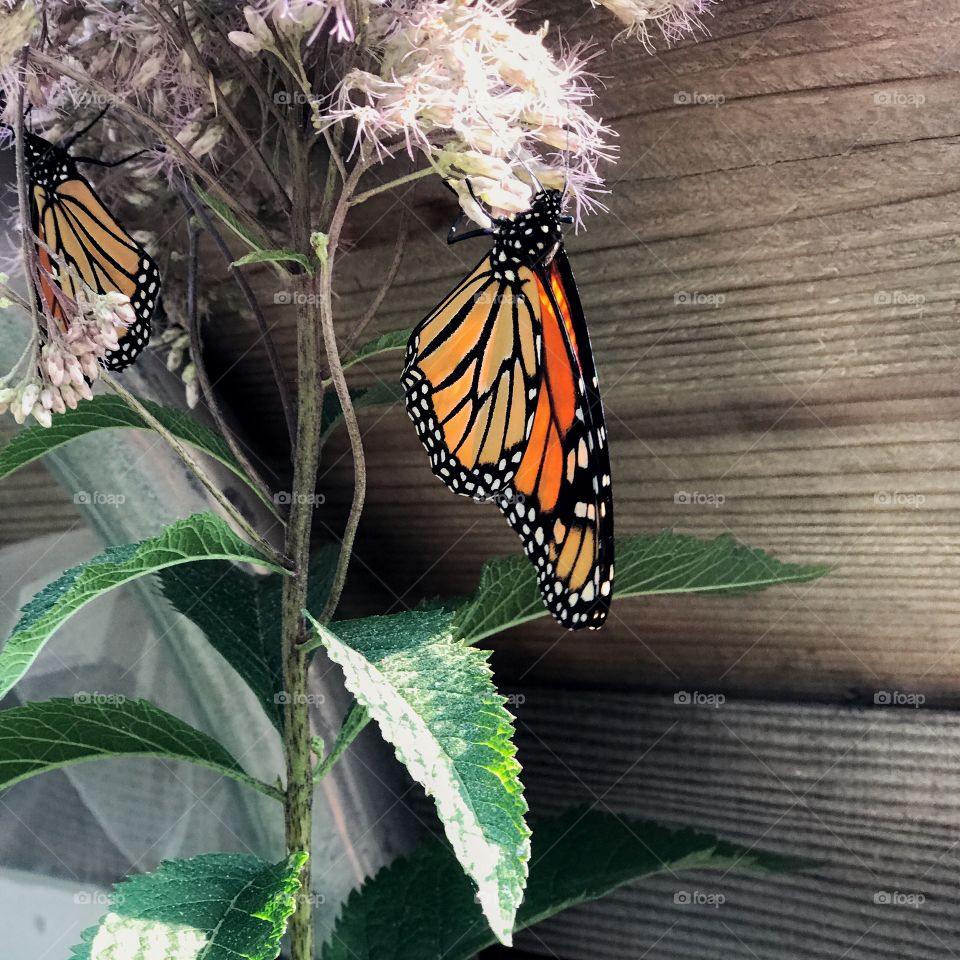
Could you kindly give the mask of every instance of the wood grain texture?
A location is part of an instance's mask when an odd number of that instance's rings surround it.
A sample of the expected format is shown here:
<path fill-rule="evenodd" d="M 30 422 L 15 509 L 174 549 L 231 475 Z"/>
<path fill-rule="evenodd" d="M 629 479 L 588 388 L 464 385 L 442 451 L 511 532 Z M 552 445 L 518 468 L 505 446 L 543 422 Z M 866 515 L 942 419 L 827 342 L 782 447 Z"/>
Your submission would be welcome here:
<path fill-rule="evenodd" d="M 549 815 L 577 805 L 709 830 L 725 838 L 814 861 L 813 869 L 781 876 L 712 871 L 665 874 L 624 887 L 604 899 L 568 911 L 517 936 L 517 948 L 535 955 L 573 960 L 716 960 L 796 960 L 900 958 L 944 960 L 960 950 L 956 877 L 958 862 L 957 742 L 960 729 L 956 716 L 923 708 L 907 710 L 728 702 L 716 707 L 681 705 L 660 697 L 520 687 L 517 694 L 518 740 L 532 810 Z M 698 893 L 715 898 L 712 904 L 683 903 Z"/>
<path fill-rule="evenodd" d="M 686 685 L 757 695 L 857 701 L 889 687 L 922 690 L 934 703 L 960 700 L 960 475 L 957 299 L 960 292 L 960 58 L 955 45 L 960 1 L 723 0 L 708 19 L 709 37 L 650 55 L 635 43 L 616 43 L 596 66 L 605 77 L 597 110 L 618 132 L 621 161 L 609 169 L 609 213 L 594 216 L 568 244 L 586 308 L 606 403 L 613 462 L 618 532 L 655 532 L 666 527 L 706 537 L 726 532 L 790 561 L 830 561 L 836 572 L 820 583 L 734 600 L 675 598 L 615 603 L 609 625 L 597 636 L 573 638 L 545 619 L 496 640 L 501 675 L 547 682 L 618 685 L 670 691 Z M 412 428 L 400 410 L 363 412 L 370 489 L 351 581 L 350 611 L 406 606 L 428 595 L 472 590 L 483 559 L 519 549 L 496 510 L 449 495 L 432 476 Z M 344 337 L 370 302 L 389 263 L 401 204 L 410 211 L 411 232 L 400 273 L 373 327 L 380 331 L 414 325 L 483 253 L 482 240 L 447 248 L 443 238 L 454 211 L 448 195 L 431 180 L 376 198 L 357 210 L 338 269 L 337 308 Z M 263 354 L 251 324 L 229 309 L 211 329 L 211 367 L 283 473 L 282 432 Z M 545 16 L 568 42 L 596 35 L 604 44 L 615 31 L 607 14 L 579 0 L 544 0 L 523 7 L 531 27 Z M 352 477 L 344 439 L 337 436 L 328 447 L 320 477 L 319 533 L 341 530 Z M 296 353 L 287 291 L 265 270 L 259 287 L 291 377 Z M 397 380 L 402 356 L 393 353 L 352 369 L 352 384 Z M 400 163 L 371 173 L 371 185 L 408 169 Z"/>

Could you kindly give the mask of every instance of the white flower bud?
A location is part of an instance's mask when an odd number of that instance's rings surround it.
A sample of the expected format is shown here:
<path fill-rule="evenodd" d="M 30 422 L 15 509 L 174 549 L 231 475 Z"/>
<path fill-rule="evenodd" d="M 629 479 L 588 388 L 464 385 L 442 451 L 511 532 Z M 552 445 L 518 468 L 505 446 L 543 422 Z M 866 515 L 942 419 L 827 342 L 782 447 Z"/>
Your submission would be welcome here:
<path fill-rule="evenodd" d="M 60 388 L 60 394 L 65 405 L 71 409 L 76 409 L 78 404 L 77 396 L 71 385 L 68 383 L 64 383 Z"/>
<path fill-rule="evenodd" d="M 20 397 L 20 406 L 25 416 L 30 414 L 39 397 L 40 391 L 40 387 L 35 383 L 29 383 L 22 391 Z"/>
<path fill-rule="evenodd" d="M 46 428 L 50 428 L 52 424 L 52 418 L 50 410 L 38 405 L 33 408 L 32 413 L 34 419 Z"/>
<path fill-rule="evenodd" d="M 251 32 L 263 45 L 267 46 L 272 45 L 274 38 L 270 29 L 263 17 L 252 6 L 246 6 L 243 11 L 248 27 Z"/>

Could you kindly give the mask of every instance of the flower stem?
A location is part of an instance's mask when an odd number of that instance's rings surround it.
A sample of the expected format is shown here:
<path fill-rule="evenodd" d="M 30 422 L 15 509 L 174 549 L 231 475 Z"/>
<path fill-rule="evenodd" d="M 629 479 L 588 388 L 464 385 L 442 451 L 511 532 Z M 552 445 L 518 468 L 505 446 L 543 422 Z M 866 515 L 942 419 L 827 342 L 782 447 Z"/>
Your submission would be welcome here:
<path fill-rule="evenodd" d="M 433 167 L 428 166 L 422 169 L 387 182 L 364 192 L 358 195 L 351 200 L 351 205 L 357 205 L 362 203 L 381 193 L 388 191 L 397 187 L 423 178 L 436 172 Z"/>
<path fill-rule="evenodd" d="M 360 178 L 370 164 L 366 161 L 359 161 L 349 175 L 333 213 L 328 234 L 328 250 L 326 258 L 322 260 L 320 274 L 320 312 L 327 366 L 341 406 L 344 422 L 350 439 L 354 470 L 354 491 L 350 510 L 342 539 L 341 549 L 330 592 L 319 619 L 321 623 L 329 622 L 337 608 L 345 583 L 353 546 L 365 499 L 366 487 L 365 460 L 361 434 L 345 377 L 337 343 L 332 304 L 332 276 L 340 233 L 351 205 L 351 196 Z"/>
<path fill-rule="evenodd" d="M 33 243 L 32 217 L 30 213 L 28 182 L 25 154 L 24 96 L 27 83 L 27 65 L 30 52 L 26 46 L 21 54 L 16 101 L 15 160 L 18 201 L 24 265 L 30 314 L 34 331 L 40 329 L 40 323 L 35 296 L 38 275 L 36 259 L 36 249 Z"/>
<path fill-rule="evenodd" d="M 284 708 L 284 747 L 286 759 L 285 831 L 288 853 L 311 851 L 313 781 L 311 765 L 311 737 L 308 700 L 308 656 L 303 649 L 307 634 L 302 612 L 307 600 L 311 524 L 320 447 L 319 438 L 323 390 L 320 384 L 316 276 L 298 274 L 297 338 L 298 350 L 296 435 L 294 447 L 294 470 L 285 549 L 294 561 L 294 576 L 284 581 L 282 599 L 281 642 L 286 702 Z M 298 136 L 291 132 L 292 232 L 295 248 L 310 251 L 311 191 L 307 149 Z M 289 924 L 291 960 L 313 960 L 313 914 L 310 895 L 310 870 L 308 862 L 301 873 L 297 906 Z"/>
<path fill-rule="evenodd" d="M 268 358 L 280 398 L 289 439 L 292 449 L 295 439 L 295 413 L 285 375 L 271 332 L 257 298 L 243 273 L 241 268 L 232 266 L 233 256 L 226 242 L 213 222 L 205 206 L 195 194 L 186 178 L 183 183 L 184 195 L 188 198 L 190 206 L 216 244 L 248 305 L 255 318 Z"/>
<path fill-rule="evenodd" d="M 290 560 L 263 538 L 229 500 L 206 473 L 184 444 L 175 436 L 132 394 L 128 391 L 106 371 L 101 371 L 99 378 L 114 390 L 134 412 L 138 415 L 171 446 L 185 464 L 253 544 L 276 565 L 284 569 L 290 568 Z"/>

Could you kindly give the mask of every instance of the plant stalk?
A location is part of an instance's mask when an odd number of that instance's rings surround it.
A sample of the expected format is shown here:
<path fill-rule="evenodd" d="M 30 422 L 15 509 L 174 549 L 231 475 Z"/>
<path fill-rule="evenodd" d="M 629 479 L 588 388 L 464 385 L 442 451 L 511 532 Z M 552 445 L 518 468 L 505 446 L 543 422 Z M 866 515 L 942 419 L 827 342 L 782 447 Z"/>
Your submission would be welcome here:
<path fill-rule="evenodd" d="M 311 524 L 318 467 L 322 390 L 319 373 L 319 327 L 317 285 L 314 277 L 302 273 L 295 278 L 301 295 L 297 297 L 297 335 L 298 351 L 296 435 L 294 449 L 294 470 L 285 548 L 294 563 L 294 575 L 283 583 L 281 640 L 286 701 L 284 708 L 284 745 L 286 761 L 285 828 L 287 852 L 311 851 L 313 779 L 311 765 L 311 737 L 308 700 L 308 656 L 303 648 L 307 635 L 303 612 L 307 599 Z M 291 226 L 295 248 L 309 253 L 311 213 L 308 150 L 295 134 L 290 135 L 293 201 Z M 297 906 L 289 925 L 291 960 L 313 960 L 313 915 L 310 891 L 310 862 L 303 867 Z"/>

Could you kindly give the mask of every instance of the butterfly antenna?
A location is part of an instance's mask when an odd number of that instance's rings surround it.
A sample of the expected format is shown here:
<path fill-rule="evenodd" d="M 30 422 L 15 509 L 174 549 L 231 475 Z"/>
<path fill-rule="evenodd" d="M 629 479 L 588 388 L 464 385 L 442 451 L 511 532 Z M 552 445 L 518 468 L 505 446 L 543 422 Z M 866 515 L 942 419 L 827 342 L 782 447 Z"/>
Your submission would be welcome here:
<path fill-rule="evenodd" d="M 109 104 L 95 116 L 93 120 L 84 127 L 67 138 L 61 145 L 62 149 L 68 152 L 75 142 L 76 142 L 93 128 L 104 116 L 110 108 Z"/>

